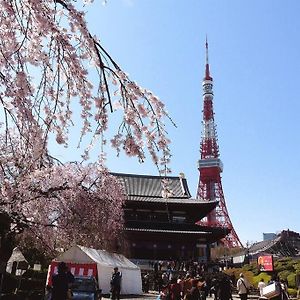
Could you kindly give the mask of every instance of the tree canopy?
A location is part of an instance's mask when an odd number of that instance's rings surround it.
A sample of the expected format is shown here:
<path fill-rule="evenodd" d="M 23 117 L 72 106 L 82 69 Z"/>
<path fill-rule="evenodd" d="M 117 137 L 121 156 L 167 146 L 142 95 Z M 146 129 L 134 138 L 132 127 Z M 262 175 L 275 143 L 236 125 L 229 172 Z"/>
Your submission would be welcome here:
<path fill-rule="evenodd" d="M 152 92 L 142 88 L 127 76 L 103 47 L 97 37 L 92 35 L 87 26 L 84 13 L 76 9 L 74 1 L 68 0 L 1 0 L 0 25 L 1 40 L 0 47 L 0 103 L 4 119 L 4 128 L 7 132 L 8 127 L 13 123 L 23 138 L 30 140 L 32 134 L 40 133 L 40 138 L 45 148 L 50 133 L 55 134 L 56 142 L 67 146 L 70 128 L 74 123 L 74 113 L 73 109 L 76 103 L 80 106 L 81 130 L 79 137 L 79 142 L 86 136 L 89 140 L 89 146 L 84 149 L 83 158 L 88 158 L 89 151 L 99 139 L 105 139 L 104 134 L 108 128 L 109 113 L 118 110 L 122 111 L 122 118 L 110 143 L 118 151 L 124 150 L 126 154 L 138 157 L 141 162 L 145 159 L 145 148 L 149 151 L 154 163 L 158 165 L 160 170 L 166 171 L 166 164 L 169 160 L 169 140 L 166 135 L 163 119 L 168 116 L 163 103 Z"/>
<path fill-rule="evenodd" d="M 122 208 L 124 197 L 123 188 L 105 167 L 103 146 L 106 142 L 106 133 L 109 127 L 109 120 L 113 112 L 119 111 L 120 121 L 109 142 L 118 152 L 123 151 L 130 156 L 136 156 L 140 162 L 144 161 L 147 151 L 161 173 L 165 174 L 169 172 L 168 164 L 170 157 L 169 145 L 164 120 L 168 116 L 163 103 L 150 91 L 141 87 L 122 70 L 96 37 L 88 29 L 84 13 L 78 9 L 78 2 L 70 0 L 0 0 L 0 113 L 2 121 L 0 125 L 0 220 L 6 221 L 6 226 L 1 233 L 1 249 L 6 242 L 10 251 L 16 236 L 22 234 L 23 243 L 28 236 L 39 244 L 46 245 L 49 251 L 53 251 L 57 247 L 65 247 L 75 242 L 83 243 L 88 246 L 110 248 L 123 225 Z M 85 138 L 82 159 L 87 161 L 91 149 L 98 144 L 100 161 L 91 164 L 68 163 L 62 164 L 49 154 L 49 138 L 54 136 L 57 143 L 67 147 L 70 136 L 70 130 L 75 123 L 81 127 L 78 137 L 79 146 Z M 77 113 L 81 118 L 74 118 Z M 1 253 L 0 260 L 5 258 Z"/>

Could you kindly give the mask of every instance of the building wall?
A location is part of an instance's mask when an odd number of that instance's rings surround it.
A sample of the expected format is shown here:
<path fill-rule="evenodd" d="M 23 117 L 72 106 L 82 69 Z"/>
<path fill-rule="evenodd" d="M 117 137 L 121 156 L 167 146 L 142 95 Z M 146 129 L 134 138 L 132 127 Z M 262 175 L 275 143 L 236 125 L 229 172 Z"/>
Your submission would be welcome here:
<path fill-rule="evenodd" d="M 130 258 L 140 259 L 159 260 L 179 260 L 194 259 L 198 259 L 200 253 L 199 248 L 196 247 L 196 242 L 187 243 L 173 242 L 167 239 L 166 241 L 161 240 L 147 241 L 132 241 L 130 249 Z M 201 253 L 203 257 L 206 254 L 201 247 Z"/>
<path fill-rule="evenodd" d="M 263 233 L 263 241 L 272 240 L 276 237 L 276 234 L 274 233 Z"/>

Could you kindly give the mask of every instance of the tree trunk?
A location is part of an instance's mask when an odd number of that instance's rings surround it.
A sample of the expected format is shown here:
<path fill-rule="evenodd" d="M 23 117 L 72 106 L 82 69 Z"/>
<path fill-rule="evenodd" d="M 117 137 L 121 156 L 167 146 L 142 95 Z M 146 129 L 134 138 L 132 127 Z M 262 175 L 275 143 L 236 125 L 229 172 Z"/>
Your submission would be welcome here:
<path fill-rule="evenodd" d="M 15 235 L 14 233 L 10 231 L 11 221 L 10 217 L 5 213 L 0 213 L 0 274 L 5 272 L 7 263 L 12 254 L 13 250 L 15 246 Z"/>

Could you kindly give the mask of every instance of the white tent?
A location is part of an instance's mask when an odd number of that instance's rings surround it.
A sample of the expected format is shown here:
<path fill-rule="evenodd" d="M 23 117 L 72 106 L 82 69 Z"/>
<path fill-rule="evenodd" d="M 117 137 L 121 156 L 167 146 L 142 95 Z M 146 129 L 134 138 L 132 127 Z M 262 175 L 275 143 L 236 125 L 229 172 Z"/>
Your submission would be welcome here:
<path fill-rule="evenodd" d="M 110 282 L 112 273 L 114 267 L 118 267 L 119 271 L 122 273 L 121 294 L 135 294 L 137 295 L 142 294 L 142 284 L 141 273 L 140 268 L 133 263 L 124 256 L 120 254 L 112 253 L 108 252 L 104 250 L 98 250 L 77 245 L 71 248 L 57 257 L 54 261 L 58 262 L 63 261 L 66 263 L 87 264 L 95 263 L 97 266 L 97 271 L 99 287 L 104 295 L 110 292 Z"/>
<path fill-rule="evenodd" d="M 7 263 L 6 271 L 9 273 L 12 273 L 16 275 L 22 275 L 28 268 L 28 263 L 21 251 L 17 246 L 15 249 L 14 247 L 12 254 Z"/>

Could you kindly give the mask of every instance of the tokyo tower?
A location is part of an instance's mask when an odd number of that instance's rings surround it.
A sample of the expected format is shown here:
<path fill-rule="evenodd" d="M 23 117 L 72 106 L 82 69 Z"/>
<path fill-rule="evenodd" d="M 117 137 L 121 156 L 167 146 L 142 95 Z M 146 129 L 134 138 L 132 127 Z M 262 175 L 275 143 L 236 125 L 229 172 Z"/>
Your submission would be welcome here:
<path fill-rule="evenodd" d="M 218 206 L 204 219 L 197 224 L 212 227 L 228 228 L 230 232 L 222 241 L 226 247 L 232 248 L 235 247 L 243 247 L 241 242 L 233 226 L 228 213 L 222 187 L 221 177 L 221 173 L 223 170 L 223 165 L 219 157 L 219 149 L 217 137 L 216 126 L 214 121 L 213 100 L 213 79 L 210 75 L 210 71 L 208 57 L 208 44 L 206 39 L 206 61 L 205 76 L 202 83 L 203 89 L 203 125 L 200 150 L 201 154 L 201 158 L 199 161 L 198 169 L 200 173 L 197 194 L 197 198 L 206 201 L 218 201 Z"/>

